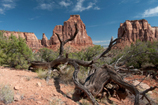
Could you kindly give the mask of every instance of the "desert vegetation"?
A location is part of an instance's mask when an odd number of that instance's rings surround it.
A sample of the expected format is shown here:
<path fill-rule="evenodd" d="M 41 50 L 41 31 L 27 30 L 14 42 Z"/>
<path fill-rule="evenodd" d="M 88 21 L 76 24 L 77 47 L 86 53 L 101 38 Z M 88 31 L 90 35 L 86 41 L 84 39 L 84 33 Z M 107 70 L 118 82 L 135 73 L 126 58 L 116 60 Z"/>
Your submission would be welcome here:
<path fill-rule="evenodd" d="M 46 79 L 48 81 L 52 78 L 58 78 L 65 83 L 74 82 L 76 88 L 75 92 L 78 93 L 78 97 L 86 97 L 90 99 L 94 105 L 99 105 L 98 101 L 95 99 L 107 97 L 115 95 L 114 94 L 121 98 L 127 96 L 121 96 L 121 93 L 126 93 L 128 89 L 133 95 L 134 93 L 135 99 L 134 104 L 137 105 L 139 104 L 139 96 L 141 95 L 149 100 L 145 93 L 154 90 L 158 86 L 152 87 L 140 93 L 135 86 L 124 81 L 123 74 L 126 78 L 131 72 L 134 74 L 142 74 L 148 75 L 148 74 L 152 75 L 153 79 L 157 79 L 158 75 L 157 73 L 158 59 L 158 48 L 157 46 L 158 42 L 144 42 L 138 41 L 125 48 L 124 50 L 118 50 L 111 48 L 116 45 L 116 41 L 121 38 L 114 39 L 112 37 L 108 47 L 105 49 L 99 45 L 95 45 L 82 50 L 77 52 L 71 52 L 64 50 L 64 45 L 68 42 L 73 40 L 76 36 L 78 32 L 77 24 L 75 24 L 76 30 L 74 36 L 69 39 L 62 41 L 57 33 L 56 34 L 60 43 L 60 47 L 58 51 L 54 51 L 50 49 L 44 48 L 41 49 L 37 52 L 32 52 L 29 48 L 25 42 L 25 40 L 21 38 L 17 38 L 12 35 L 8 38 L 4 36 L 2 32 L 0 34 L 0 65 L 7 66 L 20 69 L 27 69 L 30 65 L 34 65 L 31 69 L 37 69 L 38 77 Z M 148 67 L 156 68 L 151 72 L 144 71 L 140 68 L 145 68 Z M 42 66 L 38 68 L 38 64 L 39 65 L 43 65 L 47 68 L 42 68 Z M 151 104 L 150 100 L 148 103 Z M 57 74 L 53 73 L 57 72 Z M 0 88 L 1 90 L 4 88 Z M 13 101 L 9 101 L 8 103 Z M 5 96 L 0 96 L 3 97 Z"/>

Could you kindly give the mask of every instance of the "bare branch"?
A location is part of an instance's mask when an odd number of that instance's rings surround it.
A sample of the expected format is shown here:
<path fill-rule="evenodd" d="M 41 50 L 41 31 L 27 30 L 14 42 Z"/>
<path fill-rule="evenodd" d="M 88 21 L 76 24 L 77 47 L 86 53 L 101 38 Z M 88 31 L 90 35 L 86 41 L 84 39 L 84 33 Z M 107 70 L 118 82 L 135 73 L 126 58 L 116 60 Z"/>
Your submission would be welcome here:
<path fill-rule="evenodd" d="M 74 36 L 69 39 L 65 40 L 67 41 L 62 41 L 59 35 L 59 34 L 56 33 L 57 36 L 60 43 L 60 48 L 59 57 L 63 55 L 63 52 L 64 48 L 63 48 L 66 43 L 73 40 L 76 36 L 78 32 L 77 25 L 77 23 L 75 23 L 75 27 L 76 31 L 75 30 Z"/>
<path fill-rule="evenodd" d="M 61 44 L 62 42 L 59 35 L 60 34 L 55 33 L 57 35 L 58 39 L 60 42 Z"/>
<path fill-rule="evenodd" d="M 119 39 L 120 39 L 122 38 L 118 38 L 113 41 L 113 38 L 111 38 L 111 41 L 107 49 L 102 53 L 93 59 L 93 61 L 95 61 L 100 58 L 104 56 L 105 54 L 109 52 L 114 45 L 114 43 Z"/>
<path fill-rule="evenodd" d="M 73 79 L 76 86 L 80 89 L 85 92 L 88 98 L 91 99 L 91 100 L 93 104 L 94 105 L 99 105 L 99 104 L 95 99 L 93 95 L 82 85 L 80 83 L 77 77 L 78 71 L 79 71 L 79 67 L 78 64 L 73 61 L 67 62 L 70 64 L 73 66 L 74 66 L 75 70 L 73 74 Z"/>
<path fill-rule="evenodd" d="M 142 95 L 144 95 L 142 97 L 147 93 L 150 91 L 154 90 L 154 89 L 158 88 L 157 86 L 153 86 L 155 87 L 149 87 L 151 88 L 147 89 L 140 93 Z"/>
<path fill-rule="evenodd" d="M 73 36 L 74 37 L 70 37 L 72 38 L 66 40 L 65 42 L 64 40 L 64 45 L 68 42 L 73 40 L 76 36 L 78 32 L 79 31 L 77 27 L 77 23 L 75 23 L 75 28 L 76 30 Z"/>
<path fill-rule="evenodd" d="M 135 86 L 136 87 L 142 83 L 146 78 L 145 76 L 140 82 L 140 83 Z"/>
<path fill-rule="evenodd" d="M 148 101 L 150 105 L 151 105 L 151 103 L 147 96 L 146 97 L 146 93 L 148 93 L 148 92 L 153 90 L 157 88 L 158 88 L 157 86 L 153 86 L 155 87 L 149 87 L 151 88 L 147 89 L 140 93 L 140 95 L 142 95 L 141 99 L 143 99 L 145 97 Z"/>
<path fill-rule="evenodd" d="M 117 67 L 117 63 L 125 56 L 121 56 L 116 62 L 114 67 L 116 68 L 114 69 L 117 69 L 121 67 Z"/>

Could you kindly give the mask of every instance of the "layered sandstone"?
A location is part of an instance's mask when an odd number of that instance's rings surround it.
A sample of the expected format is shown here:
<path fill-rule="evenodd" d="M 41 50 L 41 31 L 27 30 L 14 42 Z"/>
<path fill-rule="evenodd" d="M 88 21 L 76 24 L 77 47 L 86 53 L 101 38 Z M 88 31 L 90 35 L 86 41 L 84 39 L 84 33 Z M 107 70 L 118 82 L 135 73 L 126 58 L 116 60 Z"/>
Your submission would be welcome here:
<path fill-rule="evenodd" d="M 50 46 L 49 45 L 49 41 L 44 33 L 43 32 L 43 36 L 41 41 L 41 45 L 42 45 L 46 47 Z"/>
<path fill-rule="evenodd" d="M 120 40 L 116 43 L 126 43 L 128 45 L 136 41 L 136 40 L 145 41 L 151 41 L 158 40 L 158 27 L 151 27 L 151 26 L 148 22 L 147 20 L 144 19 L 140 20 L 135 20 L 129 21 L 131 20 L 126 20 L 125 22 L 120 24 L 120 28 L 118 30 L 118 37 L 121 37 L 124 38 Z M 125 30 L 126 31 L 124 35 L 122 36 L 123 30 Z"/>
<path fill-rule="evenodd" d="M 26 40 L 27 45 L 31 48 L 33 49 L 37 49 L 41 48 L 41 43 L 39 43 L 39 41 L 34 33 L 22 32 L 8 31 L 6 31 L 2 34 L 7 37 L 11 36 L 11 34 L 17 37 L 17 38 L 20 37 Z"/>
<path fill-rule="evenodd" d="M 80 15 L 70 15 L 70 18 L 66 21 L 65 21 L 63 26 L 61 25 L 54 26 L 56 27 L 54 28 L 52 37 L 50 39 L 50 45 L 59 44 L 59 41 L 56 35 L 54 34 L 57 33 L 59 34 L 61 39 L 65 41 L 66 40 L 73 36 L 76 30 L 75 29 L 75 25 L 73 24 L 77 23 L 77 26 L 79 30 L 77 35 L 73 41 L 67 42 L 71 45 L 77 45 L 82 46 L 93 45 L 91 38 L 87 35 L 86 28 L 85 24 L 83 22 L 80 17 Z"/>
<path fill-rule="evenodd" d="M 79 15 L 71 15 L 69 19 L 66 21 L 65 21 L 63 26 L 61 25 L 59 25 L 55 26 L 54 31 L 53 29 L 53 34 L 49 41 L 48 39 L 44 33 L 43 34 L 42 40 L 38 40 L 35 34 L 34 33 L 22 32 L 6 31 L 5 30 L 4 35 L 8 37 L 12 35 L 11 34 L 15 35 L 18 39 L 19 35 L 21 38 L 25 39 L 28 46 L 33 49 L 39 49 L 43 47 L 45 47 L 53 49 L 53 48 L 56 49 L 59 47 L 59 41 L 55 33 L 58 33 L 60 36 L 61 40 L 62 40 L 66 41 L 64 40 L 68 39 L 73 36 L 76 30 L 75 29 L 75 25 L 73 24 L 77 23 L 78 33 L 74 40 L 67 43 L 73 47 L 76 47 L 76 49 L 78 49 L 77 47 L 79 47 L 80 48 L 93 45 L 91 38 L 87 35 L 85 24 L 81 20 Z"/>
<path fill-rule="evenodd" d="M 141 20 L 135 20 L 131 21 L 127 20 L 123 23 L 120 24 L 120 28 L 118 30 L 118 37 L 123 37 L 123 40 L 119 40 L 122 41 L 126 41 L 130 43 L 134 42 L 139 39 L 139 40 L 144 41 L 153 41 L 158 39 L 158 27 L 151 27 L 147 20 L 143 19 Z M 124 35 L 125 36 L 121 36 L 123 32 L 124 29 L 126 31 Z"/>

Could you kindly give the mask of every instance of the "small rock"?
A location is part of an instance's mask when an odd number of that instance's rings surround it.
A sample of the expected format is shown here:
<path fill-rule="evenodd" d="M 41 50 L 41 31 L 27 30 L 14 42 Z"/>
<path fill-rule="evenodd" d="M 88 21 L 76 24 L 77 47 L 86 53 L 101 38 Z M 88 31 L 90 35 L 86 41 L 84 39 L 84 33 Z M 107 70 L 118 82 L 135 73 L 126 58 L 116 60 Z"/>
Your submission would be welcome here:
<path fill-rule="evenodd" d="M 138 84 L 140 85 L 137 87 L 139 91 L 143 91 L 150 88 L 150 86 L 142 82 L 141 83 L 138 81 L 137 80 L 133 81 L 133 85 L 135 85 L 136 86 Z M 149 91 L 148 93 L 152 94 L 152 91 Z M 140 83 L 140 84 L 139 83 Z"/>
<path fill-rule="evenodd" d="M 15 90 L 19 90 L 20 88 L 17 84 L 14 88 Z"/>
<path fill-rule="evenodd" d="M 35 102 L 38 104 L 41 104 L 41 102 L 39 101 Z"/>
<path fill-rule="evenodd" d="M 38 83 L 37 81 L 36 86 L 41 87 L 42 85 L 39 81 Z"/>
<path fill-rule="evenodd" d="M 14 95 L 14 101 L 20 101 L 21 100 L 21 96 L 19 94 L 15 94 L 17 95 Z"/>

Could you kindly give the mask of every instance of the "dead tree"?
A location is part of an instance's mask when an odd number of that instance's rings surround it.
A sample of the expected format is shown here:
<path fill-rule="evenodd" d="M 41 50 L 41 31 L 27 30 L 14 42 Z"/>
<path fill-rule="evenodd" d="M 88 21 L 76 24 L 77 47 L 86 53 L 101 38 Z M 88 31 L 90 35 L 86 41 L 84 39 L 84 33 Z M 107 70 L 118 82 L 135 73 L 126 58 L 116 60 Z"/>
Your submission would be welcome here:
<path fill-rule="evenodd" d="M 139 92 L 134 86 L 123 81 L 122 77 L 113 69 L 116 69 L 112 66 L 105 64 L 99 67 L 96 66 L 96 63 L 98 59 L 99 59 L 109 52 L 114 45 L 115 45 L 117 40 L 121 38 L 117 38 L 114 41 L 112 37 L 108 47 L 104 52 L 99 55 L 95 57 L 90 61 L 86 61 L 75 59 L 68 58 L 68 55 L 65 56 L 67 57 L 64 57 L 63 52 L 64 48 L 63 48 L 66 43 L 73 40 L 76 36 L 78 32 L 77 23 L 75 23 L 75 28 L 76 30 L 74 34 L 71 38 L 64 41 L 61 40 L 60 36 L 56 33 L 57 36 L 60 43 L 60 50 L 58 58 L 47 64 L 49 64 L 48 66 L 49 70 L 48 73 L 50 74 L 52 70 L 52 69 L 57 68 L 60 64 L 64 64 L 67 63 L 75 68 L 75 70 L 73 74 L 73 80 L 76 86 L 77 87 L 85 93 L 87 97 L 91 100 L 94 105 L 99 105 L 97 101 L 96 101 L 94 97 L 98 95 L 104 88 L 104 85 L 111 81 L 119 85 L 119 86 L 129 90 L 129 91 L 135 95 L 135 105 L 139 105 Z M 91 69 L 87 78 L 84 84 L 82 85 L 79 81 L 77 75 L 79 70 L 79 66 L 90 67 Z M 46 79 L 49 80 L 50 76 Z M 125 33 L 124 31 L 123 35 Z"/>

